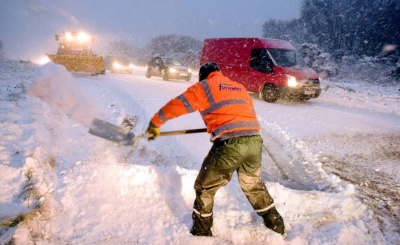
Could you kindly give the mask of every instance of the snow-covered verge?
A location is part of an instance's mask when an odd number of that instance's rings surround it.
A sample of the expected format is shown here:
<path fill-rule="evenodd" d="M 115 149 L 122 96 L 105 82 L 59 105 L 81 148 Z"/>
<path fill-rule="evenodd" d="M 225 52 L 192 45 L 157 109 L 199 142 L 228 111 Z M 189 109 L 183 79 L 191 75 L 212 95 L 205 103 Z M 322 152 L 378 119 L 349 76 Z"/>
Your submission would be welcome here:
<path fill-rule="evenodd" d="M 312 68 L 322 77 L 330 80 L 343 82 L 344 81 L 355 81 L 365 84 L 371 83 L 377 85 L 384 86 L 396 84 L 400 84 L 400 53 L 396 46 L 390 45 L 386 45 L 383 51 L 375 56 L 355 55 L 346 55 L 338 51 L 334 54 L 328 53 L 322 50 L 316 44 L 304 43 L 300 45 L 298 50 L 304 59 L 306 64 Z"/>
<path fill-rule="evenodd" d="M 1 111 L 0 121 L 1 125 L 0 166 L 1 179 L 0 202 L 0 214 L 1 224 L 0 233 L 6 242 L 13 233 L 16 225 L 24 219 L 30 220 L 34 217 L 42 216 L 46 219 L 51 216 L 51 212 L 54 210 L 52 202 L 56 173 L 56 156 L 51 151 L 51 142 L 57 135 L 56 129 L 58 122 L 63 115 L 54 115 L 53 111 L 42 102 L 26 94 L 26 86 L 32 79 L 37 66 L 29 63 L 14 61 L 5 61 L 0 64 L 1 87 L 0 91 Z M 39 234 L 41 228 L 37 227 L 33 233 Z"/>
<path fill-rule="evenodd" d="M 299 135 L 293 132 L 288 121 L 295 119 L 306 120 L 295 112 L 309 106 L 293 102 L 282 102 L 271 105 L 261 101 L 255 101 L 261 123 L 272 130 L 263 137 L 272 136 L 295 158 L 319 172 L 318 182 L 325 184 L 313 190 L 291 189 L 278 182 L 268 181 L 268 170 L 264 175 L 267 186 L 286 222 L 288 236 L 285 240 L 265 228 L 260 217 L 255 214 L 242 193 L 235 178 L 218 192 L 215 200 L 213 238 L 194 237 L 190 235 L 192 205 L 194 198 L 193 184 L 202 160 L 210 146 L 207 135 L 183 136 L 158 140 L 154 142 L 140 141 L 135 149 L 120 147 L 88 134 L 86 128 L 48 104 L 25 93 L 32 81 L 37 67 L 24 63 L 9 61 L 0 63 L 0 121 L 1 125 L 0 166 L 0 223 L 5 226 L 0 227 L 0 243 L 29 244 L 398 244 L 400 240 L 399 231 L 399 190 L 398 186 L 399 168 L 400 130 L 389 133 L 382 129 L 371 130 L 361 122 L 349 122 L 349 127 L 359 123 L 361 132 L 339 134 L 333 126 L 309 129 L 315 119 L 311 116 L 309 123 L 297 123 Z M 148 120 L 161 105 L 184 90 L 189 84 L 172 82 L 165 87 L 165 82 L 158 80 L 145 80 L 143 73 L 139 76 L 107 75 L 98 77 L 74 76 L 87 97 L 100 111 L 98 116 L 116 124 L 126 115 L 136 115 L 140 117 L 137 127 L 138 132 L 143 131 Z M 361 85 L 355 82 L 324 81 L 324 91 L 316 105 L 327 110 L 336 110 L 335 106 L 377 114 L 382 117 L 400 117 L 400 94 L 396 86 Z M 201 127 L 198 115 L 189 115 L 165 126 L 175 130 L 187 122 L 194 127 Z M 284 109 L 292 112 L 291 118 L 287 121 Z M 325 113 L 324 117 L 330 118 L 333 114 Z M 8 224 L 11 219 L 16 226 Z M 60 73 L 60 79 L 67 78 Z M 316 104 L 310 101 L 310 108 Z"/>

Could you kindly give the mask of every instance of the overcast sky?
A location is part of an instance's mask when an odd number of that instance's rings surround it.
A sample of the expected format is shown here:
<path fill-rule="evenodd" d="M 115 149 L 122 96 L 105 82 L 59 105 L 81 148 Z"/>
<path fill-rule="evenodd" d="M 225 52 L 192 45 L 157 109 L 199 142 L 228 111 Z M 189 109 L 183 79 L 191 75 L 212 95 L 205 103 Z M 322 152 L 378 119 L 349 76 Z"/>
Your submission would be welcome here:
<path fill-rule="evenodd" d="M 0 0 L 0 38 L 7 57 L 14 58 L 28 59 L 41 53 L 55 53 L 58 44 L 54 41 L 54 35 L 66 31 L 83 30 L 96 36 L 96 47 L 100 48 L 110 39 L 126 41 L 128 44 L 143 47 L 153 37 L 163 34 L 172 34 L 187 35 L 200 40 L 210 37 L 262 37 L 262 24 L 270 19 L 287 20 L 299 17 L 301 0 L 156 0 L 18 0 Z"/>

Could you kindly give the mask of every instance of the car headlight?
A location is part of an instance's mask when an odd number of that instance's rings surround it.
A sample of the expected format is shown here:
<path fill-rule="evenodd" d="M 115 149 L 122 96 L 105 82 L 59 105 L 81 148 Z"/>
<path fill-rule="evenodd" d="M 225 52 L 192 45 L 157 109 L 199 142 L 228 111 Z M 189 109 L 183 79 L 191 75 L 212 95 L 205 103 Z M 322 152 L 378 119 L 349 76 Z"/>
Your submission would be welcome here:
<path fill-rule="evenodd" d="M 121 66 L 119 63 L 115 62 L 113 64 L 114 69 L 115 68 L 120 68 Z"/>
<path fill-rule="evenodd" d="M 297 79 L 295 77 L 291 75 L 285 74 L 288 80 L 287 83 L 289 87 L 296 87 L 298 84 Z"/>
<path fill-rule="evenodd" d="M 40 64 L 38 65 L 42 65 L 46 64 L 50 62 L 50 60 L 48 56 L 44 56 L 40 58 L 36 63 Z"/>
<path fill-rule="evenodd" d="M 178 71 L 174 68 L 169 68 L 169 72 L 170 72 L 174 73 Z"/>
<path fill-rule="evenodd" d="M 134 65 L 133 64 L 129 64 L 130 69 L 131 68 L 134 68 Z"/>
<path fill-rule="evenodd" d="M 191 73 L 192 73 L 192 71 L 189 67 L 188 69 L 188 72 Z"/>

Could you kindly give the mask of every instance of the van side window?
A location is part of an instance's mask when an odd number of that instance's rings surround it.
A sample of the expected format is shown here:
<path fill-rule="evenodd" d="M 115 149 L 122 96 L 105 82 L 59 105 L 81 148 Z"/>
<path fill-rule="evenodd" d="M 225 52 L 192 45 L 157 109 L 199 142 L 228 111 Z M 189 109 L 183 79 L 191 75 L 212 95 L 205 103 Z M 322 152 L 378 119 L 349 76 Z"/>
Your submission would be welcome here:
<path fill-rule="evenodd" d="M 261 72 L 266 73 L 270 73 L 270 74 L 274 72 L 273 69 L 273 63 L 267 52 L 267 49 L 252 49 L 251 52 L 250 66 L 254 69 Z"/>

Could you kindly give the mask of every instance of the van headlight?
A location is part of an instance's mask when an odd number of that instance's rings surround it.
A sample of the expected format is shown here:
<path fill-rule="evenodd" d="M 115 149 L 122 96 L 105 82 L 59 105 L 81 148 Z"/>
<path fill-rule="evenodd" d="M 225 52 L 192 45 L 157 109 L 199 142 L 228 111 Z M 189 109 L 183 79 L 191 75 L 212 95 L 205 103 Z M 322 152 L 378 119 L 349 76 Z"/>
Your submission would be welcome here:
<path fill-rule="evenodd" d="M 298 84 L 297 79 L 295 77 L 291 75 L 285 74 L 288 80 L 287 83 L 289 87 L 296 87 Z"/>

